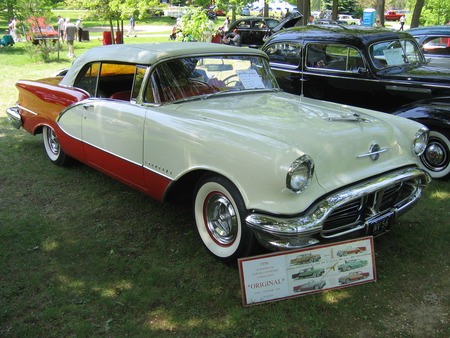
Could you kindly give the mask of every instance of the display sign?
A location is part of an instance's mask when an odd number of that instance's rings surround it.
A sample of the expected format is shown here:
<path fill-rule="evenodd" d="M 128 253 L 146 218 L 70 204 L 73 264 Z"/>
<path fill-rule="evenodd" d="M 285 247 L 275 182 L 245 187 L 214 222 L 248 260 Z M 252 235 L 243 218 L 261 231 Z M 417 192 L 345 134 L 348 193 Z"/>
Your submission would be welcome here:
<path fill-rule="evenodd" d="M 244 306 L 254 305 L 270 301 L 280 300 L 318 292 L 328 289 L 351 286 L 374 281 L 376 280 L 376 275 L 373 244 L 373 236 L 359 239 L 307 248 L 293 251 L 281 252 L 246 258 L 238 259 Z"/>

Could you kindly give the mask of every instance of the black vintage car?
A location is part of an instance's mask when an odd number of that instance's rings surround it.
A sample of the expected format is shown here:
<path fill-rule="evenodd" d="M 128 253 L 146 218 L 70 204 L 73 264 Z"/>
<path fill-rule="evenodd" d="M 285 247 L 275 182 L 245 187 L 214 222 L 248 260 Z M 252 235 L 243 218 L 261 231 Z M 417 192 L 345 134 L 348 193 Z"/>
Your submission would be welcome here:
<path fill-rule="evenodd" d="M 406 31 L 414 36 L 422 47 L 426 58 L 431 66 L 441 67 L 450 69 L 450 25 L 440 25 L 436 26 L 430 26 L 413 28 Z"/>
<path fill-rule="evenodd" d="M 433 178 L 450 178 L 450 70 L 427 66 L 425 58 L 415 39 L 407 33 L 378 28 L 358 26 L 323 25 L 319 26 L 311 25 L 284 30 L 270 37 L 262 48 L 269 56 L 272 69 L 280 85 L 285 91 L 310 97 L 379 110 L 413 119 L 426 125 L 430 130 L 430 140 L 427 150 L 421 158 L 425 167 Z"/>
<path fill-rule="evenodd" d="M 294 12 L 280 22 L 276 19 L 268 17 L 244 17 L 235 21 L 230 25 L 229 30 L 224 34 L 233 34 L 234 29 L 238 29 L 241 39 L 241 46 L 245 46 L 257 48 L 261 47 L 266 39 L 275 33 L 283 29 L 294 27 L 300 20 L 303 15 L 299 12 Z"/>

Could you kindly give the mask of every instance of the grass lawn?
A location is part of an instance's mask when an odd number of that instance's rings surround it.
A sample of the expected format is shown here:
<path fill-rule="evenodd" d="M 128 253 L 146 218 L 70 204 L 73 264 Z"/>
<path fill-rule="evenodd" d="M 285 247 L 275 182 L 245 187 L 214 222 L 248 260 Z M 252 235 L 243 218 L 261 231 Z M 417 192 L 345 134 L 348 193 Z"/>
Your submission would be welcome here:
<path fill-rule="evenodd" d="M 26 52 L 24 42 L 9 50 L 0 49 L 1 83 L 0 103 L 0 336 L 15 337 L 107 336 L 112 337 L 174 336 L 253 337 L 450 337 L 448 317 L 450 301 L 449 297 L 450 181 L 434 181 L 416 208 L 401 218 L 390 233 L 375 240 L 377 282 L 246 308 L 242 307 L 238 267 L 222 264 L 209 255 L 198 239 L 190 207 L 160 203 L 86 166 L 79 164 L 65 169 L 52 165 L 46 157 L 40 137 L 12 128 L 6 118 L 5 109 L 15 104 L 18 94 L 13 84 L 20 78 L 34 79 L 50 76 L 56 71 L 70 65 L 66 49 L 50 63 L 36 62 Z M 101 42 L 93 38 L 89 43 L 75 43 L 76 55 Z M 167 38 L 137 37 L 124 42 L 166 41 Z"/>

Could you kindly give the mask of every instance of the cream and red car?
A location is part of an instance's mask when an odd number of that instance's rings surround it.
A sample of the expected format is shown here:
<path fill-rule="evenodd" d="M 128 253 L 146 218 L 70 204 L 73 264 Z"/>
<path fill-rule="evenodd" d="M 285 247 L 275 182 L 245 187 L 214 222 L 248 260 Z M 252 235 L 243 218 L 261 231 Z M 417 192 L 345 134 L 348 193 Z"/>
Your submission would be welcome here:
<path fill-rule="evenodd" d="M 224 260 L 231 260 L 250 254 L 256 240 L 271 250 L 300 248 L 327 240 L 339 240 L 342 235 L 377 235 L 388 230 L 395 217 L 409 209 L 420 197 L 429 180 L 428 175 L 418 167 L 420 155 L 426 147 L 428 130 L 416 122 L 369 110 L 306 98 L 282 92 L 270 70 L 266 54 L 258 50 L 206 43 L 172 43 L 111 45 L 92 48 L 76 59 L 64 77 L 18 81 L 19 98 L 16 106 L 8 109 L 7 114 L 14 125 L 33 134 L 42 134 L 46 153 L 54 164 L 63 165 L 73 158 L 97 169 L 159 200 L 191 198 L 196 226 L 204 244 L 212 254 Z"/>

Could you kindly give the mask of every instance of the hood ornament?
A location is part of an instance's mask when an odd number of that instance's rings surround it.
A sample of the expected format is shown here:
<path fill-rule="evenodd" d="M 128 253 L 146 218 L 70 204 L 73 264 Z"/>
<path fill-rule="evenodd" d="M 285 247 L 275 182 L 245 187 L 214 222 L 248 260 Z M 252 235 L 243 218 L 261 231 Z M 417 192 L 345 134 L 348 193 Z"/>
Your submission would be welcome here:
<path fill-rule="evenodd" d="M 377 144 L 375 143 L 370 146 L 369 151 L 370 152 L 358 155 L 357 154 L 357 158 L 370 157 L 371 160 L 373 161 L 377 161 L 379 158 L 381 153 L 383 153 L 390 150 L 388 149 L 390 148 L 382 148 Z"/>

